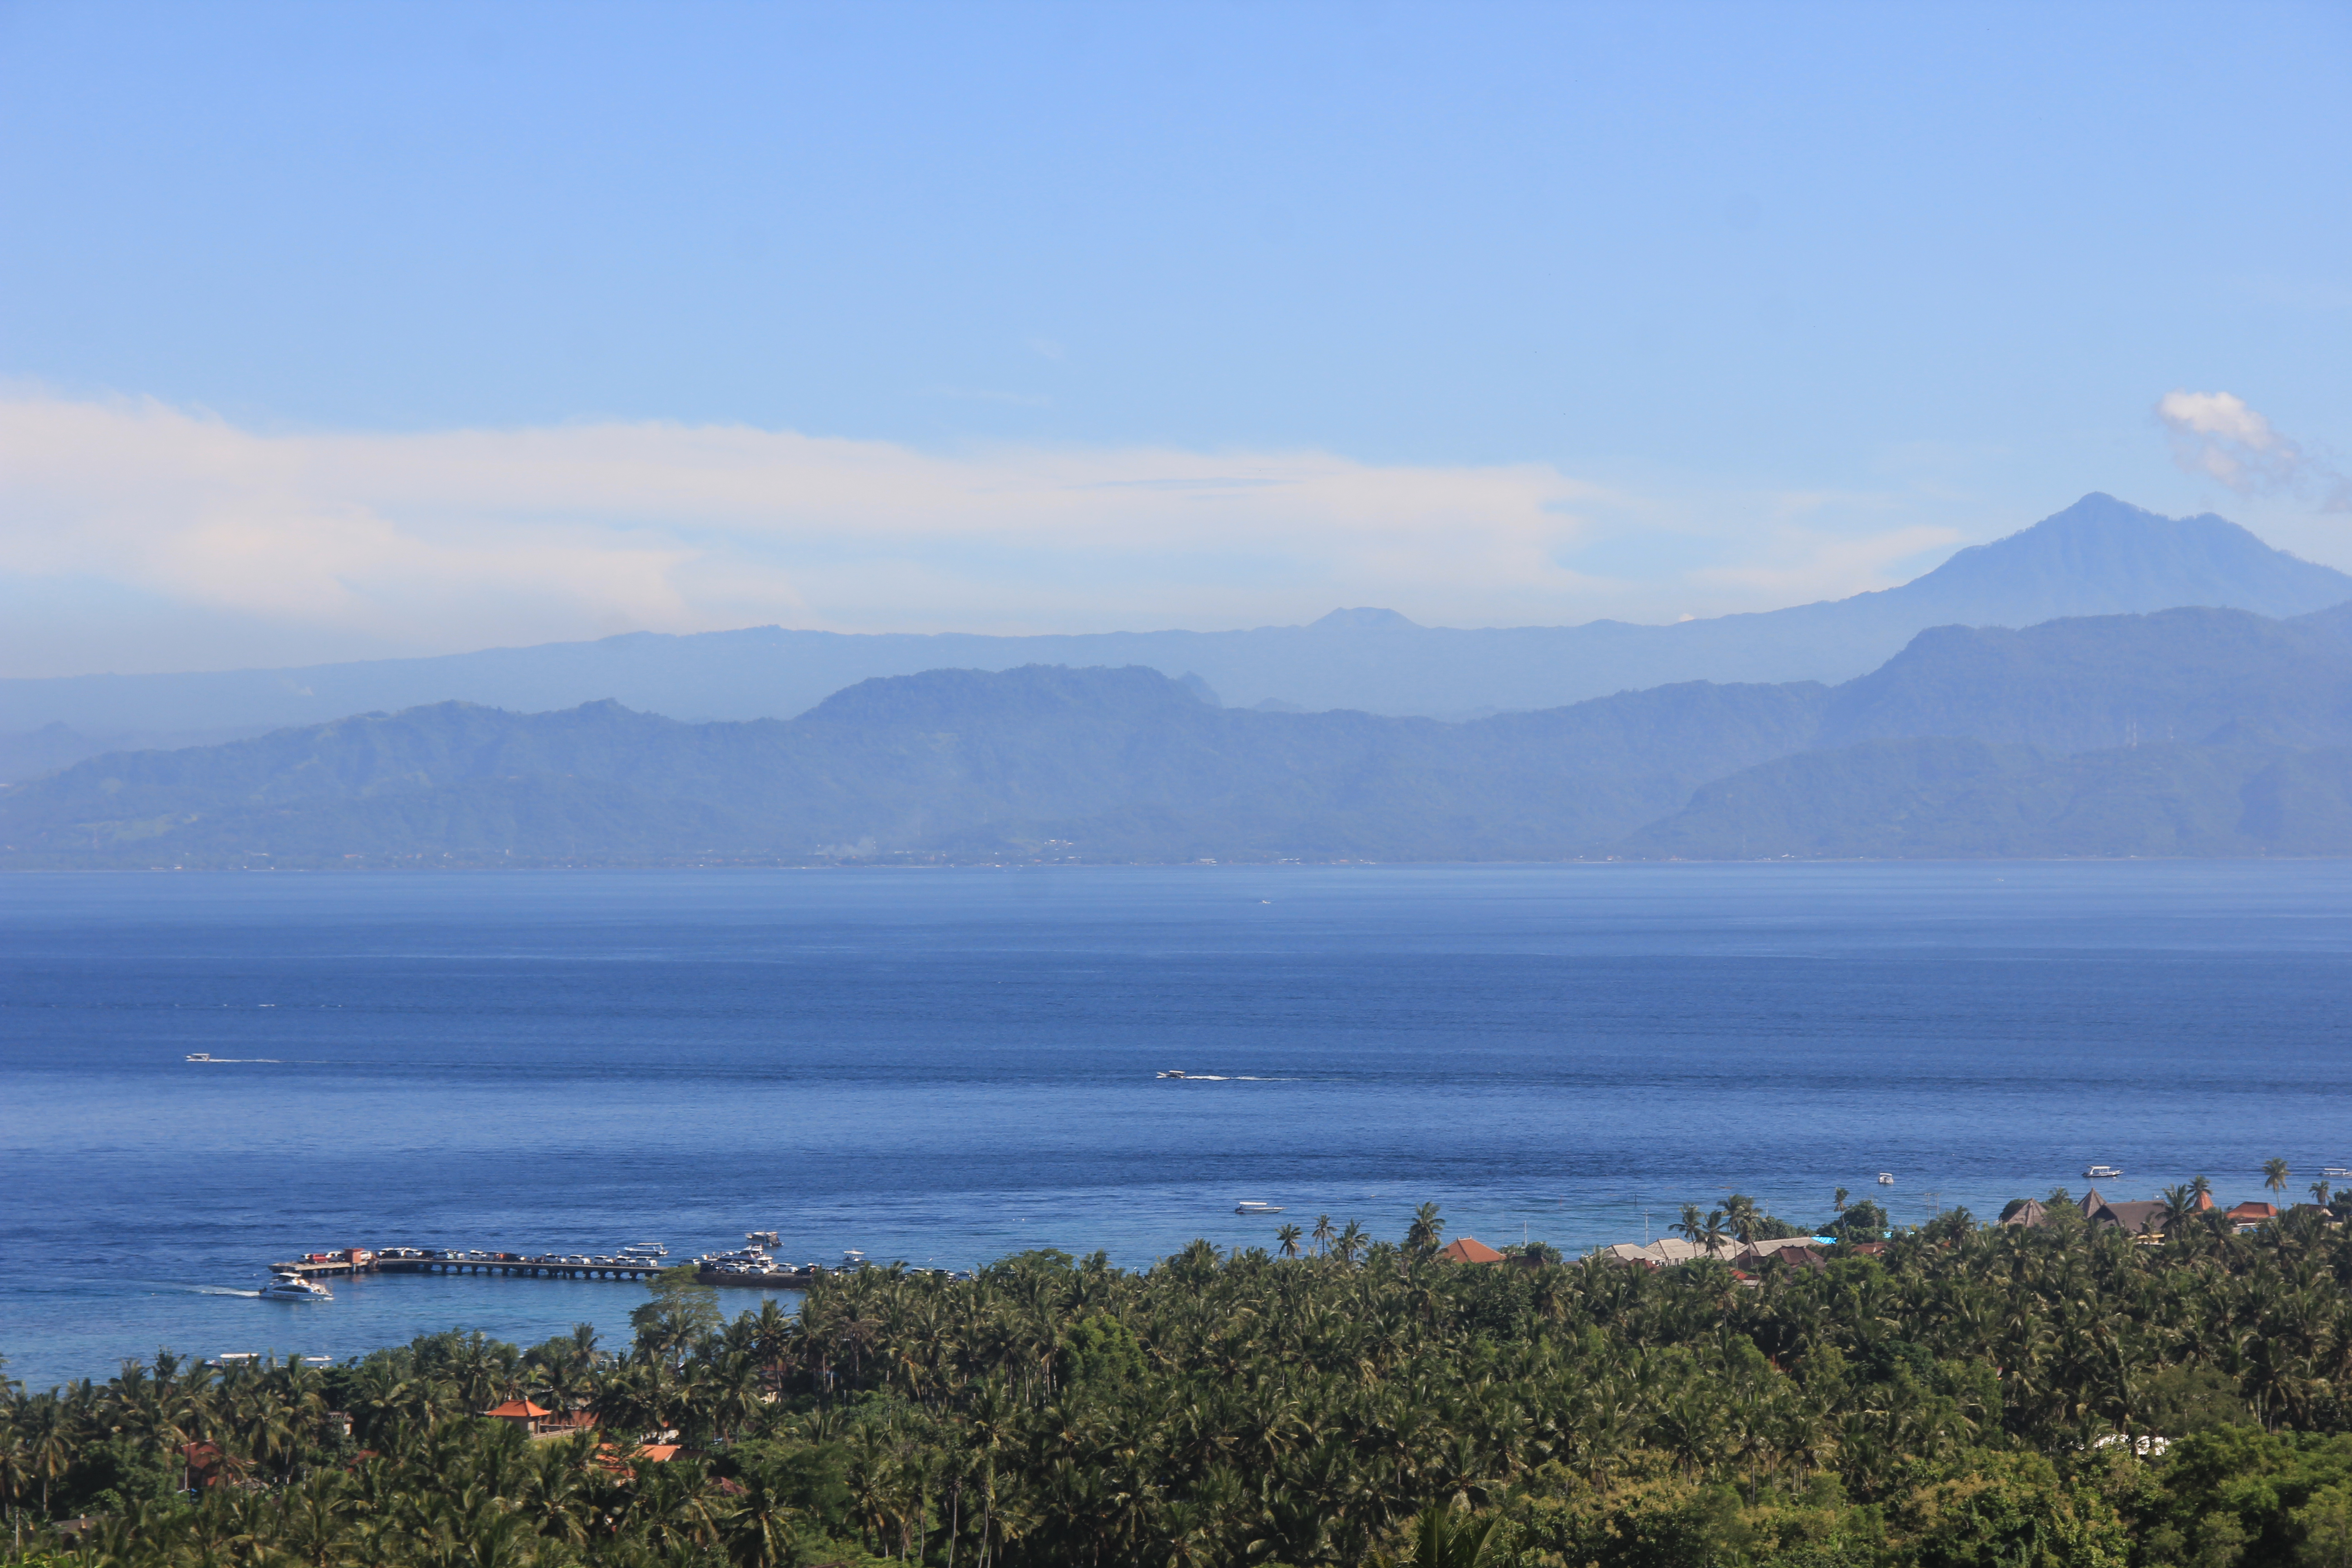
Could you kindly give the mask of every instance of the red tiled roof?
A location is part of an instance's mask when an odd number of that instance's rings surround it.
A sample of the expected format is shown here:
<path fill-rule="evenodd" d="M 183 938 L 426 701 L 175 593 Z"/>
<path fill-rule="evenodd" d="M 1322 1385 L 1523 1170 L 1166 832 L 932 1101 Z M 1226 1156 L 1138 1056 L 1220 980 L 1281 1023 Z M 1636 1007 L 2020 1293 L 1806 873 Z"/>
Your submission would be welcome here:
<path fill-rule="evenodd" d="M 593 1461 L 598 1467 L 625 1479 L 634 1479 L 635 1471 L 626 1460 L 639 1458 L 653 1462 L 667 1462 L 680 1453 L 683 1446 L 676 1444 L 638 1445 L 625 1449 L 611 1444 L 602 1444 Z"/>
<path fill-rule="evenodd" d="M 536 1419 L 551 1415 L 555 1413 L 526 1401 L 510 1401 L 499 1406 L 481 1413 L 486 1417 L 510 1419 Z"/>
<path fill-rule="evenodd" d="M 1503 1261 L 1504 1255 L 1472 1237 L 1464 1237 L 1456 1239 L 1440 1249 L 1439 1256 L 1459 1262 L 1493 1263 Z"/>
<path fill-rule="evenodd" d="M 244 1464 L 234 1457 L 226 1454 L 215 1444 L 205 1439 L 180 1446 L 180 1450 L 192 1478 L 197 1484 L 209 1487 L 227 1484 L 241 1475 L 245 1468 Z"/>

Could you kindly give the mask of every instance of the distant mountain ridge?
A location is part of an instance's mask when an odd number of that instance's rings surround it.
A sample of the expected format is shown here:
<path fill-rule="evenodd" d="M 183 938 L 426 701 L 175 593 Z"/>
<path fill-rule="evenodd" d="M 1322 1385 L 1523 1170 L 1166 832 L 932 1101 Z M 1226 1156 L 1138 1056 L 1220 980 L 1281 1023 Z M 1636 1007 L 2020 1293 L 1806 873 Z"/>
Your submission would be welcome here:
<path fill-rule="evenodd" d="M 1841 685 L 1688 683 L 1460 723 L 1343 711 L 1297 714 L 1227 709 L 1146 668 L 944 670 L 859 682 L 796 719 L 692 724 L 602 702 L 529 716 L 456 703 L 352 718 L 207 748 L 112 754 L 0 793 L 0 867 L 815 863 L 866 861 L 1472 860 L 1638 856 L 2352 853 L 2352 605 L 2286 621 L 2210 608 L 2058 621 L 2022 630 L 1948 627 L 1924 633 L 1877 671 Z"/>
<path fill-rule="evenodd" d="M 1705 785 L 1684 811 L 1630 835 L 1615 847 L 1626 858 L 1852 858 L 2338 857 L 2352 853 L 2352 747 L 2298 750 L 2229 735 L 2196 744 L 2167 742 L 2070 754 L 1957 737 L 1892 740 L 1791 755 Z"/>
<path fill-rule="evenodd" d="M 1691 679 L 1840 682 L 1874 668 L 1930 626 L 2028 626 L 2054 618 L 2207 605 L 2288 617 L 2352 600 L 2352 576 L 2292 557 L 2218 516 L 2169 520 L 2095 493 L 2013 536 L 1968 550 L 1904 586 L 1782 610 L 1654 626 L 1603 620 L 1575 626 L 1462 629 L 1421 627 L 1388 609 L 1340 609 L 1308 626 L 1213 633 L 1173 631 L 1024 637 L 838 634 L 764 627 L 688 637 L 642 633 L 593 642 L 278 670 L 0 681 L 0 779 L 26 777 L 112 744 L 184 744 L 214 737 L 456 700 L 524 711 L 556 710 L 609 698 L 635 710 L 687 719 L 789 718 L 861 679 L 947 668 L 1000 670 L 1032 664 L 1151 668 L 1171 677 L 1196 674 L 1228 704 L 1442 716 L 1543 709 Z M 31 736 L 54 723 L 87 738 L 77 753 L 72 735 Z"/>

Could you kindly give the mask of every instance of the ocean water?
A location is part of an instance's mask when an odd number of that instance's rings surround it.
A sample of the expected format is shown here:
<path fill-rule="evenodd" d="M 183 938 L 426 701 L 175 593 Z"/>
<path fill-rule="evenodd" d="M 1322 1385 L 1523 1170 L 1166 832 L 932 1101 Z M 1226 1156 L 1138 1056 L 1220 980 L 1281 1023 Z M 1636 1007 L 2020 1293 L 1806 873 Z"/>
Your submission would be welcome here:
<path fill-rule="evenodd" d="M 2088 1160 L 2125 1165 L 2115 1196 L 2207 1173 L 2225 1198 L 2259 1195 L 2262 1160 L 2287 1157 L 2302 1187 L 2324 1164 L 2352 1163 L 2352 864 L 2309 862 L 1007 869 L 906 871 L 37 876 L 0 878 L 0 1354 L 32 1386 L 92 1374 L 158 1348 L 345 1355 L 457 1324 L 530 1342 L 586 1320 L 618 1338 L 643 1289 L 620 1283 L 390 1277 L 338 1283 L 331 1306 L 255 1300 L 267 1261 L 328 1247 L 414 1244 L 597 1252 L 656 1238 L 683 1257 L 776 1227 L 791 1258 L 866 1255 L 962 1268 L 1034 1246 L 1144 1264 L 1200 1236 L 1223 1246 L 1272 1245 L 1276 1220 L 1235 1216 L 1240 1198 L 1399 1235 L 1417 1203 L 1441 1203 L 1452 1234 L 1580 1248 L 1660 1234 L 1681 1205 L 1744 1191 L 1798 1221 L 1825 1219 L 1838 1185 L 1914 1221 L 1956 1203 L 1989 1218 L 2007 1197 L 2081 1186 Z"/>

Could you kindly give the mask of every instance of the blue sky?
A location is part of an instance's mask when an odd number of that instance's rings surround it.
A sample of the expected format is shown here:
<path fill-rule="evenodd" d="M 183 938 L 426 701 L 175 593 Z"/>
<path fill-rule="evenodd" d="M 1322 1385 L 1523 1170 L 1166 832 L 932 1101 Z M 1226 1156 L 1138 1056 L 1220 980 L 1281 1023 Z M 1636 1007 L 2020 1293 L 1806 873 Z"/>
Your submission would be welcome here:
<path fill-rule="evenodd" d="M 1855 592 L 2103 489 L 2164 511 L 2221 510 L 2297 552 L 2352 568 L 2352 517 L 2328 507 L 2352 434 L 2352 10 L 2340 5 L 580 5 L 103 6 L 0 4 L 0 386 L 11 479 L 0 482 L 1 673 L 210 666 L 769 621 L 857 628 L 1037 630 L 1299 620 L 1365 598 L 1453 625 L 1673 618 Z M 2155 408 L 2178 391 L 2238 399 L 2262 460 L 2232 466 Z"/>

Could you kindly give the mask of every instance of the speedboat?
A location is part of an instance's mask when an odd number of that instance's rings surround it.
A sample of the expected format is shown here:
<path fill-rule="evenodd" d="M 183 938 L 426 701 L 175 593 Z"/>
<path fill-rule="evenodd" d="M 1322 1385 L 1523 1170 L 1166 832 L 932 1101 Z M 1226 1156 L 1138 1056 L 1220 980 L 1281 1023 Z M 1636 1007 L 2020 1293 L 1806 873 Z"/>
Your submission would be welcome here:
<path fill-rule="evenodd" d="M 188 1053 L 184 1058 L 185 1062 L 198 1063 L 210 1062 L 212 1058 L 209 1053 L 203 1052 Z"/>
<path fill-rule="evenodd" d="M 2110 1180 L 2122 1178 L 2126 1173 L 2121 1167 L 2104 1163 L 2095 1163 L 2086 1167 L 2084 1173 L 2086 1178 Z"/>
<path fill-rule="evenodd" d="M 334 1299 L 330 1289 L 292 1271 L 273 1271 L 270 1284 L 258 1292 L 261 1299 L 281 1300 L 331 1301 Z"/>
<path fill-rule="evenodd" d="M 641 1242 L 625 1246 L 618 1249 L 622 1257 L 631 1258 L 657 1258 L 668 1256 L 668 1249 L 663 1245 L 653 1242 Z"/>
<path fill-rule="evenodd" d="M 1878 1185 L 1890 1186 L 1895 1184 L 1895 1175 L 1890 1172 L 1880 1172 L 1875 1178 Z"/>
<path fill-rule="evenodd" d="M 1280 1206 L 1258 1201 L 1245 1201 L 1238 1202 L 1234 1211 L 1236 1215 L 1277 1215 L 1286 1211 Z"/>
<path fill-rule="evenodd" d="M 1181 1069 L 1171 1069 L 1158 1072 L 1157 1079 L 1181 1080 L 1186 1079 L 1187 1073 Z"/>

